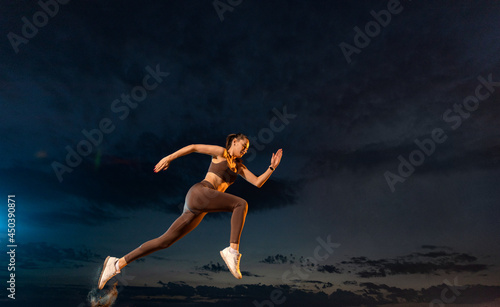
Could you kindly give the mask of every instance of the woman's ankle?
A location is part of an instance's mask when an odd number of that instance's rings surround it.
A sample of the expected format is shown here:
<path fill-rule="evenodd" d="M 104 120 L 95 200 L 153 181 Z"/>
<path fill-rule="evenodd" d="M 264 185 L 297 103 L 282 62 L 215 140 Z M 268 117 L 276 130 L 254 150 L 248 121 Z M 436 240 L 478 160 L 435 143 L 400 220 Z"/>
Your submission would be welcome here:
<path fill-rule="evenodd" d="M 230 243 L 230 246 L 233 250 L 238 251 L 239 251 L 239 244 L 235 243 Z"/>
<path fill-rule="evenodd" d="M 118 260 L 118 264 L 119 270 L 123 269 L 127 264 L 126 260 L 123 257 Z"/>

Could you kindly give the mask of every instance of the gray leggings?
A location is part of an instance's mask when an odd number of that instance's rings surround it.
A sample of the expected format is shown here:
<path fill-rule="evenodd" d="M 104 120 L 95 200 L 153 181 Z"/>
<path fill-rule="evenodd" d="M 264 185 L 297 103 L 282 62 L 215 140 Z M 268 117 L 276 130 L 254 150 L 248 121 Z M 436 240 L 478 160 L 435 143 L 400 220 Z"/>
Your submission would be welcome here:
<path fill-rule="evenodd" d="M 127 263 L 129 263 L 159 250 L 167 248 L 197 227 L 205 215 L 210 212 L 232 212 L 231 225 L 230 243 L 234 243 L 239 244 L 241 234 L 244 224 L 248 208 L 247 202 L 243 199 L 239 197 L 221 192 L 216 190 L 209 182 L 205 180 L 192 186 L 186 196 L 184 209 L 182 215 L 176 219 L 167 231 L 159 237 L 146 242 L 125 256 L 124 257 Z"/>

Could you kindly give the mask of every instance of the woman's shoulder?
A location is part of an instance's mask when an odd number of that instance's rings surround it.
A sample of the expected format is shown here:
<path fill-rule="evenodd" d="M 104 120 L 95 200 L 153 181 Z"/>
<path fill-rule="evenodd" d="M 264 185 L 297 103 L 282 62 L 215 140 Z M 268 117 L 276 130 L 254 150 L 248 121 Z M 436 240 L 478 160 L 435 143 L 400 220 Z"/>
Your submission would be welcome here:
<path fill-rule="evenodd" d="M 213 163 L 217 163 L 225 161 L 228 159 L 229 155 L 227 151 L 227 149 L 223 148 L 223 151 L 221 155 L 216 155 L 212 156 L 212 161 Z"/>

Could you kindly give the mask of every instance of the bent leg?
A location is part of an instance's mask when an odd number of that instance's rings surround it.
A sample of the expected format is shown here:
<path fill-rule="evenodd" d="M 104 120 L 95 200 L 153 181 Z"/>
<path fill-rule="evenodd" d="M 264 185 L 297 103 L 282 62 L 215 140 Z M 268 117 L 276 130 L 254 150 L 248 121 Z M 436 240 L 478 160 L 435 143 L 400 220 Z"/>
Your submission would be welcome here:
<path fill-rule="evenodd" d="M 239 244 L 241 235 L 244 225 L 246 217 L 248 210 L 248 205 L 246 201 L 242 200 L 242 203 L 241 201 L 237 203 L 233 206 L 233 211 L 231 219 L 231 228 L 230 243 Z"/>
<path fill-rule="evenodd" d="M 186 204 L 191 211 L 196 212 L 201 212 L 205 213 L 212 212 L 232 212 L 231 223 L 231 230 L 230 243 L 239 244 L 242 231 L 248 209 L 248 203 L 242 198 L 205 187 L 194 189 L 188 193 L 186 200 Z"/>
<path fill-rule="evenodd" d="M 178 218 L 177 218 L 167 231 L 161 236 L 155 239 L 153 239 L 142 244 L 142 245 L 123 257 L 128 264 L 133 261 L 157 251 L 163 249 L 167 248 L 190 232 L 195 228 L 196 228 L 206 214 L 204 213 L 196 214 L 190 211 L 186 211 Z"/>

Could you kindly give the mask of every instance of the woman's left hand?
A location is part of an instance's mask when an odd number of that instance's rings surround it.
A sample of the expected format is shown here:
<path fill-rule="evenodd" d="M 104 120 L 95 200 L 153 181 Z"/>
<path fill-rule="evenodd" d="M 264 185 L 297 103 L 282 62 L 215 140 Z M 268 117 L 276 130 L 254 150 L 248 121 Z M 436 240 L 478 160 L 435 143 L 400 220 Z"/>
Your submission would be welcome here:
<path fill-rule="evenodd" d="M 280 149 L 275 153 L 273 153 L 271 160 L 271 164 L 270 166 L 275 169 L 277 168 L 277 167 L 280 163 L 282 157 L 283 151 L 284 150 Z"/>

